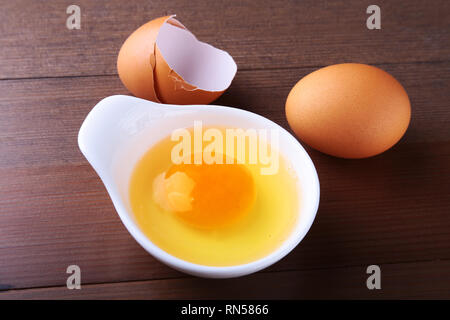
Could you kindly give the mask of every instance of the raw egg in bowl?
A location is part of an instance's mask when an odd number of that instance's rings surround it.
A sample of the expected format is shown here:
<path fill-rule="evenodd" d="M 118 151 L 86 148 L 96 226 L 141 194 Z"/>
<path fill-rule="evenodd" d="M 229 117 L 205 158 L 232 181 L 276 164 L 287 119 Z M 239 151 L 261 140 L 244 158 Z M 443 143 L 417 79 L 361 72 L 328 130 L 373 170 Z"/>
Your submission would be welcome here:
<path fill-rule="evenodd" d="M 287 131 L 275 123 L 257 114 L 231 107 L 204 105 L 177 106 L 162 104 L 133 97 L 117 95 L 105 98 L 96 105 L 88 115 L 80 128 L 78 139 L 80 149 L 102 180 L 123 223 L 139 244 L 158 260 L 175 269 L 196 276 L 214 278 L 232 278 L 252 273 L 272 265 L 293 250 L 306 234 L 313 222 L 318 208 L 320 189 L 316 170 L 309 156 L 297 140 Z"/>

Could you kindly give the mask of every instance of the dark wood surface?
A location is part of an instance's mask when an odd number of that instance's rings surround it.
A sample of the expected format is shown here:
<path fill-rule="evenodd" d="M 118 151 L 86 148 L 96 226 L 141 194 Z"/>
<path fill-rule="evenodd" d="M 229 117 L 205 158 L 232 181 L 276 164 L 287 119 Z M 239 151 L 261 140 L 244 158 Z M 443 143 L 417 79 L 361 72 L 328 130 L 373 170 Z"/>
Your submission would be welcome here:
<path fill-rule="evenodd" d="M 382 30 L 368 30 L 365 25 L 367 1 L 217 1 L 213 3 L 206 1 L 77 1 L 82 13 L 81 30 L 68 30 L 65 26 L 67 1 L 0 1 L 0 299 L 28 298 L 310 298 L 450 298 L 450 6 L 448 1 L 377 1 L 382 11 Z M 317 168 L 321 184 L 321 201 L 316 220 L 308 235 L 294 251 L 275 265 L 254 275 L 228 280 L 210 280 L 194 278 L 175 271 L 158 262 L 136 243 L 122 225 L 100 180 L 77 148 L 77 132 L 86 115 L 99 100 L 112 94 L 129 94 L 117 77 L 115 66 L 118 49 L 129 33 L 147 20 L 175 12 L 180 21 L 202 40 L 228 51 L 238 63 L 238 73 L 230 89 L 214 103 L 242 108 L 264 115 L 288 129 L 283 107 L 288 92 L 301 77 L 324 65 L 352 61 L 373 64 L 391 73 L 404 85 L 412 102 L 412 122 L 404 138 L 388 152 L 366 160 L 343 160 L 327 156 L 307 148 Z M 382 273 L 382 290 L 369 291 L 366 286 L 366 267 L 372 264 L 380 265 Z M 80 265 L 82 272 L 82 290 L 68 290 L 66 268 L 72 264 Z"/>

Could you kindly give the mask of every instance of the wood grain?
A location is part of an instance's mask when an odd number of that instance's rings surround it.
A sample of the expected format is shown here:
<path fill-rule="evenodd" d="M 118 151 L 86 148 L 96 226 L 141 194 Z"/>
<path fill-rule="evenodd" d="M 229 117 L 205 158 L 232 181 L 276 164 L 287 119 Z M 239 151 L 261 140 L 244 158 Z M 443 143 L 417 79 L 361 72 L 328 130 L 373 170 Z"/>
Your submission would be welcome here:
<path fill-rule="evenodd" d="M 168 279 L 148 281 L 127 282 L 81 286 L 81 290 L 69 290 L 65 287 L 19 290 L 14 290 L 4 293 L 0 293 L 0 299 L 141 299 L 315 299 L 449 299 L 448 280 L 450 276 L 450 261 L 434 261 L 402 264 L 389 264 L 380 266 L 382 274 L 381 290 L 368 290 L 366 286 L 366 267 L 356 267 L 329 269 L 318 269 L 298 271 L 259 273 L 242 278 L 222 280 L 201 279 L 197 278 Z"/>
<path fill-rule="evenodd" d="M 384 0 L 376 1 L 382 9 L 382 29 L 375 31 L 366 29 L 366 9 L 370 2 L 357 0 L 343 1 L 290 0 L 280 1 L 215 1 L 212 5 L 208 0 L 190 1 L 179 0 L 101 1 L 80 0 L 75 2 L 80 6 L 82 15 L 82 30 L 69 30 L 65 27 L 67 2 L 63 0 L 47 1 L 18 0 L 14 1 L 2 1 L 0 8 L 2 15 L 0 26 L 0 78 L 51 77 L 74 75 L 94 75 L 115 74 L 117 52 L 128 35 L 140 25 L 157 17 L 173 13 L 201 40 L 228 51 L 235 59 L 240 70 L 285 68 L 324 65 L 348 61 L 371 63 L 399 63 L 419 61 L 448 61 L 450 57 L 450 3 L 444 0 L 396 2 Z"/>
<path fill-rule="evenodd" d="M 65 26 L 67 1 L 18 1 L 0 2 L 0 292 L 0 299 L 27 298 L 403 298 L 450 298 L 450 192 L 450 2 L 442 0 L 397 2 L 377 1 L 382 10 L 382 30 L 371 31 L 365 27 L 367 2 L 361 1 L 218 1 L 111 1 L 77 1 L 82 11 L 82 30 L 67 30 Z M 302 77 L 321 66 L 348 61 L 374 64 L 389 72 L 404 85 L 412 102 L 412 122 L 404 138 L 388 152 L 373 158 L 353 161 L 333 158 L 307 148 L 317 168 L 321 184 L 321 203 L 315 223 L 303 242 L 283 260 L 266 270 L 241 279 L 214 281 L 187 277 L 159 263 L 141 248 L 123 227 L 100 180 L 78 150 L 77 133 L 87 113 L 101 98 L 116 94 L 129 94 L 117 78 L 115 66 L 117 52 L 125 38 L 138 26 L 152 18 L 173 13 L 200 39 L 228 51 L 237 60 L 239 71 L 229 90 L 215 103 L 243 108 L 263 115 L 289 129 L 284 115 L 284 103 L 290 89 Z M 372 264 L 382 265 L 383 290 L 374 293 L 365 288 L 365 267 Z M 67 265 L 78 264 L 82 270 L 82 291 L 70 291 L 65 288 Z"/>
<path fill-rule="evenodd" d="M 0 101 L 1 118 L 0 153 L 0 208 L 0 283 L 4 289 L 64 285 L 66 276 L 67 265 L 77 264 L 83 269 L 83 283 L 97 283 L 181 277 L 178 273 L 154 260 L 131 237 L 122 225 L 101 182 L 78 150 L 77 133 L 83 119 L 95 103 L 103 97 L 116 93 L 126 93 L 116 76 L 0 81 L 0 91 L 4 93 Z M 322 198 L 317 220 L 306 238 L 298 248 L 268 271 L 297 270 L 309 268 L 337 267 L 450 258 L 450 219 L 448 215 L 450 178 L 450 137 L 448 129 L 448 114 L 450 62 L 416 64 L 380 65 L 399 79 L 410 93 L 413 109 L 412 125 L 400 143 L 385 154 L 369 159 L 357 161 L 340 160 L 309 150 L 320 176 Z M 217 103 L 242 107 L 266 116 L 287 128 L 283 107 L 286 95 L 294 82 L 314 69 L 308 67 L 286 70 L 264 70 L 240 72 L 231 88 Z"/>

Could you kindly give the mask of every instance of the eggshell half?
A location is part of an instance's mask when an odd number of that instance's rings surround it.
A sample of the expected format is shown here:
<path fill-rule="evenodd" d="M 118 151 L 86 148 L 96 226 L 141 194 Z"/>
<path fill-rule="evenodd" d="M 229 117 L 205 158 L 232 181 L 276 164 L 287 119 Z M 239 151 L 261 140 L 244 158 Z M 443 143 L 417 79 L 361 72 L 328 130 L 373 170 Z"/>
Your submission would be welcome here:
<path fill-rule="evenodd" d="M 226 52 L 205 43 L 201 42 L 178 21 L 171 16 L 167 16 L 150 21 L 133 32 L 123 44 L 118 57 L 117 66 L 120 79 L 123 83 L 135 96 L 153 101 L 174 104 L 207 104 L 218 98 L 230 85 L 237 71 L 237 67 L 232 57 Z"/>
<path fill-rule="evenodd" d="M 128 90 L 138 97 L 153 101 L 160 102 L 156 94 L 154 87 L 154 80 L 153 71 L 155 67 L 155 48 L 156 38 L 160 28 L 171 16 L 166 16 L 151 21 L 143 25 L 136 30 L 126 39 L 119 52 L 117 63 L 118 74 L 122 82 Z"/>

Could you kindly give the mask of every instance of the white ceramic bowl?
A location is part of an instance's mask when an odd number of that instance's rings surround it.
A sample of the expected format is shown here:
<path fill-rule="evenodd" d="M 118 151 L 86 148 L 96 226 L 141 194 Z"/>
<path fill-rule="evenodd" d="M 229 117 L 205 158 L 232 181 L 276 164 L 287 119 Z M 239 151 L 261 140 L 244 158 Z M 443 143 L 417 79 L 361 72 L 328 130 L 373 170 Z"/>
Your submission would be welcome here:
<path fill-rule="evenodd" d="M 157 259 L 175 269 L 196 276 L 212 278 L 230 278 L 249 274 L 270 266 L 288 254 L 303 239 L 313 222 L 318 208 L 320 190 L 318 177 L 314 166 L 309 156 L 297 140 L 284 129 L 275 123 L 259 115 L 236 108 L 208 105 L 181 106 L 160 104 L 129 96 L 118 95 L 105 98 L 92 109 L 81 126 L 78 137 L 79 148 L 101 178 L 124 225 L 140 245 Z M 130 206 L 128 192 L 129 180 L 136 163 L 151 146 L 169 135 L 177 128 L 190 127 L 200 119 L 205 126 L 238 127 L 244 129 L 250 128 L 257 129 L 279 130 L 279 150 L 291 163 L 299 179 L 301 199 L 297 223 L 290 235 L 277 250 L 256 261 L 240 265 L 221 267 L 207 266 L 191 263 L 175 257 L 161 249 L 146 237 L 135 222 Z"/>

